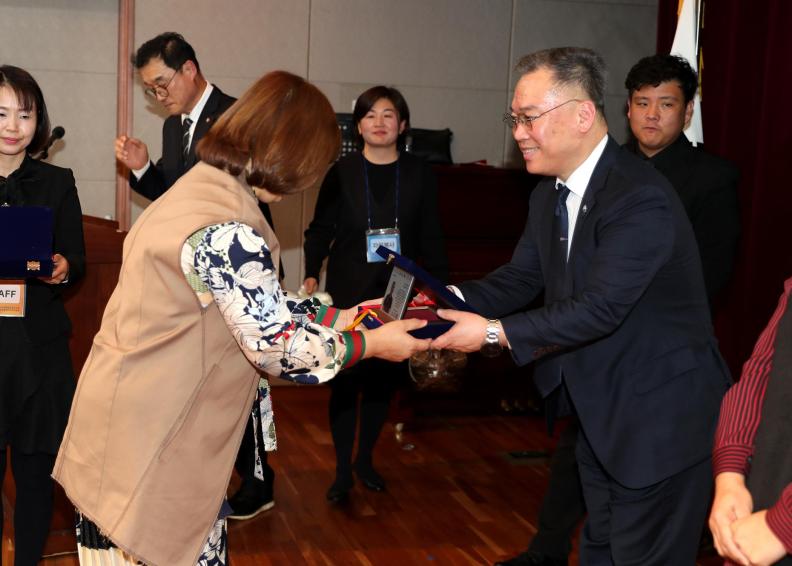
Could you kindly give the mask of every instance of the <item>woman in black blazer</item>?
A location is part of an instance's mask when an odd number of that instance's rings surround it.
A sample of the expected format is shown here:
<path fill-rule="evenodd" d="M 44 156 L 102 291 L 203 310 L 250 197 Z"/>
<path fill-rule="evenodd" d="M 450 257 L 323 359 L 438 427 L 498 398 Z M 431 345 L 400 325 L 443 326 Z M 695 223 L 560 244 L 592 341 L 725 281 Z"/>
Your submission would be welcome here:
<path fill-rule="evenodd" d="M 321 187 L 313 220 L 305 233 L 305 290 L 311 294 L 317 289 L 322 263 L 328 257 L 326 290 L 330 293 L 337 307 L 348 308 L 364 300 L 383 296 L 390 270 L 385 263 L 370 262 L 367 251 L 379 235 L 393 240 L 397 232 L 402 254 L 421 261 L 426 268 L 441 280 L 447 279 L 447 260 L 438 214 L 436 181 L 430 166 L 415 156 L 399 151 L 402 136 L 409 123 L 409 109 L 401 93 L 392 87 L 376 86 L 358 96 L 353 113 L 363 151 L 350 154 L 339 160 L 329 171 Z M 335 504 L 345 501 L 353 483 L 352 468 L 364 486 L 375 491 L 383 491 L 386 483 L 373 467 L 372 452 L 387 416 L 390 401 L 404 367 L 377 360 L 366 360 L 330 381 L 331 391 L 329 415 L 336 456 L 336 478 L 327 493 L 327 499 Z M 359 414 L 360 426 L 357 455 L 352 466 L 352 451 Z"/>
<path fill-rule="evenodd" d="M 85 266 L 82 215 L 72 171 L 35 160 L 32 156 L 43 149 L 49 137 L 50 125 L 42 92 L 33 77 L 21 68 L 0 65 L 0 206 L 43 206 L 53 210 L 53 274 L 49 277 L 0 281 L 6 288 L 26 288 L 26 302 L 23 316 L 0 316 L 0 478 L 4 477 L 6 466 L 6 446 L 11 448 L 13 474 L 16 486 L 16 502 L 14 520 L 16 565 L 38 564 L 48 533 L 52 510 L 52 481 L 50 477 L 55 458 L 68 417 L 75 383 L 68 346 L 70 323 L 61 299 L 62 289 L 82 277 Z"/>

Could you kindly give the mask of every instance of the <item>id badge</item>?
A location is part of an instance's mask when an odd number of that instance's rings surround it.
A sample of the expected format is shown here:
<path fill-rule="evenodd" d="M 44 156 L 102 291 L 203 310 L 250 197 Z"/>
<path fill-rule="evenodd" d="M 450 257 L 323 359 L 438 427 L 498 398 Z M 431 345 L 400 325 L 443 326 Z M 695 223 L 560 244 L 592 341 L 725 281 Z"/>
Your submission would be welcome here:
<path fill-rule="evenodd" d="M 379 229 L 372 229 L 366 230 L 366 257 L 368 263 L 384 262 L 386 260 L 375 252 L 380 246 L 383 246 L 388 249 L 397 253 L 401 253 L 400 244 L 400 234 L 398 228 L 383 228 Z"/>
<path fill-rule="evenodd" d="M 25 317 L 26 292 L 26 284 L 24 280 L 0 280 L 0 317 Z"/>

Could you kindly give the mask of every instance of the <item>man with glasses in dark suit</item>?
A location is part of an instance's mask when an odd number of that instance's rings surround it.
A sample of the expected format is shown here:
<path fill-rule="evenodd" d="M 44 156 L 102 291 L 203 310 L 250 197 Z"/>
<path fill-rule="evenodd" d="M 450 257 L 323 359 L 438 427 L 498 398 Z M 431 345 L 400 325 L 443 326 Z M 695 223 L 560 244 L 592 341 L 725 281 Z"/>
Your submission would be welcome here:
<path fill-rule="evenodd" d="M 540 51 L 524 57 L 518 65 L 520 76 L 507 120 L 529 172 L 546 176 L 531 193 L 528 223 L 510 261 L 482 279 L 460 284 L 460 294 L 480 314 L 440 309 L 438 314 L 456 324 L 433 342 L 432 347 L 493 353 L 506 346 L 519 366 L 537 360 L 534 379 L 548 404 L 549 415 L 574 414 L 580 423 L 576 454 L 588 514 L 580 540 L 581 565 L 635 564 L 660 566 L 694 563 L 712 489 L 711 448 L 720 402 L 731 380 L 713 337 L 708 305 L 695 236 L 678 196 L 664 177 L 611 139 L 604 113 L 605 68 L 601 56 L 586 48 L 566 47 Z M 545 306 L 533 310 L 526 307 L 543 290 Z"/>
<path fill-rule="evenodd" d="M 715 309 L 717 296 L 727 284 L 733 271 L 740 229 L 737 190 L 739 172 L 731 163 L 692 145 L 683 132 L 691 121 L 698 82 L 697 74 L 683 57 L 659 54 L 640 59 L 630 70 L 624 83 L 628 91 L 627 109 L 632 138 L 624 147 L 649 163 L 669 180 L 680 198 L 693 227 L 701 258 L 705 285 L 710 306 Z M 537 566 L 564 566 L 571 548 L 571 536 L 586 513 L 578 478 L 575 451 L 578 423 L 573 419 L 562 432 L 553 457 L 550 482 L 540 511 L 538 529 L 523 557 L 523 562 Z"/>
<path fill-rule="evenodd" d="M 154 164 L 150 159 L 147 145 L 139 139 L 123 134 L 114 141 L 117 160 L 130 169 L 130 185 L 138 193 L 151 200 L 158 198 L 196 163 L 195 147 L 223 112 L 237 100 L 208 82 L 202 74 L 194 49 L 179 33 L 166 32 L 142 44 L 133 57 L 133 64 L 138 71 L 147 96 L 161 105 L 170 114 L 163 124 L 162 157 Z M 247 519 L 274 506 L 273 492 L 274 472 L 268 464 L 263 437 L 252 415 L 243 439 L 235 466 L 242 479 L 242 486 L 229 501 L 234 512 L 228 518 Z M 260 208 L 271 227 L 273 223 L 268 204 L 259 203 Z M 257 457 L 260 462 L 260 478 L 256 478 Z"/>

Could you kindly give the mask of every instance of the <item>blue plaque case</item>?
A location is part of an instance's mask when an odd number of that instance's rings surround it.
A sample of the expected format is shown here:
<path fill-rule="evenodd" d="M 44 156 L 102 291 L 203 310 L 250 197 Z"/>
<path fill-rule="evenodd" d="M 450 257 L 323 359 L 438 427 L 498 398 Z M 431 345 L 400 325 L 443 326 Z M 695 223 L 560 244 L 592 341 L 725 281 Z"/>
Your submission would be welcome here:
<path fill-rule="evenodd" d="M 3 206 L 0 210 L 0 279 L 21 279 L 31 277 L 51 276 L 53 268 L 52 258 L 53 216 L 52 209 L 45 207 L 25 207 Z"/>
<path fill-rule="evenodd" d="M 438 307 L 471 312 L 476 312 L 473 308 L 445 287 L 447 286 L 439 281 L 410 259 L 382 246 L 377 249 L 377 254 L 384 258 L 396 270 L 401 270 L 413 278 L 412 288 L 416 289 L 434 301 Z M 404 314 L 400 318 L 419 318 L 428 320 L 428 324 L 422 328 L 409 332 L 417 338 L 435 338 L 446 332 L 455 323 L 439 318 L 432 307 L 405 308 L 399 311 Z M 371 317 L 362 321 L 366 326 L 374 327 L 382 323 Z M 380 309 L 376 311 L 379 318 L 387 321 L 398 317 L 389 316 Z M 401 273 L 398 279 L 404 279 Z M 392 273 L 391 280 L 395 279 Z"/>

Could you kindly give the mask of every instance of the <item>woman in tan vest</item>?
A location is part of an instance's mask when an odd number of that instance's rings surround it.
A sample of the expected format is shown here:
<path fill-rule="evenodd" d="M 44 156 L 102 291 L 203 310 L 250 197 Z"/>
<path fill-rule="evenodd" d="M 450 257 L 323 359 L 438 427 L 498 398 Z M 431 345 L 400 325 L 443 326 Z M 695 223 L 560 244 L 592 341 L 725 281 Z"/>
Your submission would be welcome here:
<path fill-rule="evenodd" d="M 339 133 L 332 107 L 317 88 L 298 77 L 279 70 L 261 77 L 217 122 L 198 145 L 200 162 L 143 213 L 125 239 L 122 271 L 78 383 L 70 418 L 53 474 L 80 513 L 78 542 L 81 564 L 137 564 L 180 566 L 226 564 L 226 550 L 224 494 L 252 401 L 259 398 L 258 433 L 270 450 L 276 446 L 268 386 L 258 372 L 305 383 L 321 383 L 363 358 L 376 357 L 396 361 L 428 348 L 428 342 L 414 339 L 406 331 L 422 326 L 420 321 L 399 321 L 369 332 L 342 331 L 355 315 L 356 308 L 341 311 L 321 306 L 315 299 L 299 300 L 282 291 L 277 280 L 279 243 L 257 207 L 257 200 L 274 203 L 287 194 L 302 192 L 318 183 L 339 150 Z"/>

